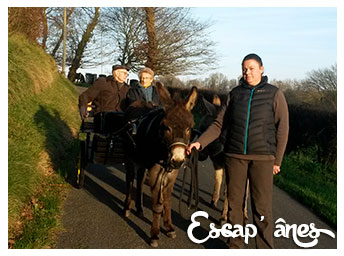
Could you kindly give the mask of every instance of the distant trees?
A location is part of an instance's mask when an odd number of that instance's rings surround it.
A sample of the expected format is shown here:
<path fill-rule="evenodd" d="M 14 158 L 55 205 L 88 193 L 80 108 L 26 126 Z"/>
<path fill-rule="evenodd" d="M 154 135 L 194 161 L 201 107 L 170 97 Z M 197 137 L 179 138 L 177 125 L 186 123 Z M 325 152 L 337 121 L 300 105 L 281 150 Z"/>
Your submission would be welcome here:
<path fill-rule="evenodd" d="M 229 91 L 230 90 L 234 87 L 238 85 L 238 81 L 235 79 L 233 79 L 229 80 L 224 74 L 220 73 L 214 73 L 204 80 L 204 86 L 213 90 Z"/>
<path fill-rule="evenodd" d="M 302 80 L 298 81 L 297 80 L 284 82 L 282 88 L 284 88 L 288 103 L 298 105 L 305 105 L 314 109 L 318 109 L 332 111 L 337 111 L 337 68 L 336 64 L 329 68 L 325 68 L 316 70 L 309 72 L 306 78 Z"/>
<path fill-rule="evenodd" d="M 323 106 L 328 106 L 326 107 L 335 110 L 337 109 L 337 65 L 335 64 L 329 68 L 325 68 L 316 70 L 310 72 L 304 83 L 306 90 L 310 90 L 313 94 L 315 92 L 319 95 L 313 99 Z"/>
<path fill-rule="evenodd" d="M 76 70 L 80 67 L 94 67 L 105 64 L 112 64 L 118 62 L 132 67 L 135 72 L 143 66 L 149 66 L 159 75 L 177 75 L 194 74 L 214 67 L 215 59 L 214 42 L 209 39 L 207 31 L 212 24 L 208 22 L 201 22 L 191 17 L 190 8 L 173 8 L 153 7 L 139 8 L 135 7 L 105 8 L 87 8 L 67 8 L 67 55 L 66 64 L 70 66 L 68 77 L 73 82 L 75 78 Z M 58 65 L 62 66 L 62 46 L 63 8 L 52 7 L 50 8 L 9 8 L 9 32 L 17 31 L 25 34 L 29 38 L 40 43 L 45 50 L 54 57 Z"/>
<path fill-rule="evenodd" d="M 159 78 L 159 82 L 160 81 L 165 85 L 169 87 L 180 88 L 184 88 L 185 86 L 185 85 L 181 80 L 176 77 L 172 75 L 168 75 L 164 76 L 160 76 Z"/>
<path fill-rule="evenodd" d="M 325 68 L 316 70 L 314 70 L 308 73 L 308 78 L 306 79 L 307 85 L 308 83 L 308 88 L 311 88 L 320 92 L 328 90 L 329 91 L 334 91 L 334 93 L 337 89 L 337 65 L 335 64 L 329 68 Z"/>

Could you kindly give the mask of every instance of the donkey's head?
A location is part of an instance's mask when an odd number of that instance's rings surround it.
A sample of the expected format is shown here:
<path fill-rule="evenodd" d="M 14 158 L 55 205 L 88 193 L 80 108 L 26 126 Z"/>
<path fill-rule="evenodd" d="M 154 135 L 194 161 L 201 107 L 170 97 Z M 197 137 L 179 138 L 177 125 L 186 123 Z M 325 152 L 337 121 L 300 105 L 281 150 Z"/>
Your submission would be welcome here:
<path fill-rule="evenodd" d="M 172 99 L 167 89 L 158 81 L 156 85 L 162 103 L 165 110 L 165 115 L 162 120 L 161 125 L 162 137 L 168 148 L 168 156 L 167 163 L 171 168 L 175 169 L 180 167 L 185 160 L 186 156 L 186 149 L 190 141 L 192 130 L 194 124 L 193 117 L 191 111 L 195 104 L 197 99 L 197 91 L 196 86 L 192 88 L 188 96 L 185 100 L 183 99 Z"/>

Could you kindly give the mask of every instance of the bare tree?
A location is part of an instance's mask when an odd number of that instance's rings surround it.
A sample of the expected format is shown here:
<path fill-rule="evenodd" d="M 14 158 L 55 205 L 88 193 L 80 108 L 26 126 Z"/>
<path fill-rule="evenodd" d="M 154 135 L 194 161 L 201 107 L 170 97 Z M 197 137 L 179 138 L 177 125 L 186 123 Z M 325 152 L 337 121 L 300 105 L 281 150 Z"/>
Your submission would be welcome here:
<path fill-rule="evenodd" d="M 213 49 L 214 43 L 208 37 L 206 31 L 212 25 L 209 23 L 202 23 L 190 17 L 190 10 L 187 8 L 153 8 L 146 12 L 148 22 L 146 24 L 147 28 L 147 38 L 142 43 L 142 49 L 144 53 L 140 56 L 147 56 L 143 63 L 153 65 L 153 70 L 158 74 L 162 75 L 171 74 L 171 75 L 192 74 L 198 73 L 206 68 L 211 68 L 215 61 L 215 54 Z M 154 55 L 153 60 L 151 55 Z M 152 60 L 156 61 L 153 64 Z"/>
<path fill-rule="evenodd" d="M 207 31 L 211 26 L 210 22 L 203 23 L 192 18 L 190 14 L 190 9 L 186 8 L 166 8 L 149 7 L 145 8 L 116 8 L 116 11 L 112 10 L 112 20 L 114 21 L 112 30 L 121 54 L 117 54 L 117 60 L 124 64 L 131 66 L 135 71 L 144 66 L 149 66 L 159 75 L 177 75 L 194 74 L 199 73 L 205 69 L 213 68 L 216 56 L 213 48 L 215 44 L 209 39 Z"/>
<path fill-rule="evenodd" d="M 204 87 L 204 82 L 199 79 L 190 79 L 192 80 L 187 80 L 185 83 L 186 87 L 190 88 L 194 86 L 198 88 L 200 88 Z"/>
<path fill-rule="evenodd" d="M 227 77 L 224 74 L 220 73 L 212 73 L 205 81 L 205 83 L 206 87 L 215 90 L 226 90 L 229 85 L 229 81 Z"/>
<path fill-rule="evenodd" d="M 74 57 L 71 63 L 71 65 L 69 69 L 68 78 L 70 81 L 74 82 L 74 81 L 76 77 L 76 72 L 79 67 L 80 67 L 83 54 L 88 42 L 92 37 L 92 33 L 98 23 L 99 15 L 99 7 L 95 7 L 93 12 L 89 14 L 93 16 L 85 31 L 82 36 L 81 40 L 80 40 L 76 49 Z"/>
<path fill-rule="evenodd" d="M 181 80 L 176 77 L 172 75 L 168 75 L 164 76 L 160 76 L 159 78 L 159 82 L 160 81 L 164 84 L 169 87 L 180 88 L 184 88 L 185 86 L 185 85 Z"/>
<path fill-rule="evenodd" d="M 112 61 L 119 62 L 120 64 L 129 66 L 136 72 L 141 65 L 138 49 L 143 39 L 145 30 L 144 13 L 143 8 L 134 8 L 122 7 L 120 8 L 103 8 L 103 19 L 101 20 L 101 24 L 104 34 L 102 39 L 112 43 L 107 45 L 112 45 L 115 47 L 104 49 L 106 56 L 113 56 Z"/>
<path fill-rule="evenodd" d="M 337 65 L 335 64 L 329 68 L 319 69 L 320 70 L 311 71 L 305 81 L 306 88 L 314 93 L 311 94 L 315 95 L 314 91 L 317 92 L 317 99 L 323 108 L 325 108 L 336 111 L 337 109 Z"/>
<path fill-rule="evenodd" d="M 337 89 L 337 66 L 336 64 L 328 68 L 320 69 L 312 71 L 308 73 L 308 77 L 306 80 L 307 83 L 309 88 L 312 88 L 320 92 L 321 91 L 326 91 L 324 90 L 332 91 L 336 91 Z"/>

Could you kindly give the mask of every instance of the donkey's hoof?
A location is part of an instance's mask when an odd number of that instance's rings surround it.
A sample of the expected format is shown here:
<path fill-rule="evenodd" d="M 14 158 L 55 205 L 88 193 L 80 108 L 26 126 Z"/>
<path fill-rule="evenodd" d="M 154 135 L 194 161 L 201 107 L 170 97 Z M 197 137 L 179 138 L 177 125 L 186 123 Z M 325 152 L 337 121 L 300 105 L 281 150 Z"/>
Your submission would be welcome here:
<path fill-rule="evenodd" d="M 124 213 L 124 215 L 127 219 L 130 215 L 130 210 L 125 210 Z"/>
<path fill-rule="evenodd" d="M 176 237 L 176 232 L 174 231 L 170 231 L 165 234 L 170 238 L 175 239 Z"/>
<path fill-rule="evenodd" d="M 211 200 L 210 204 L 211 208 L 216 209 L 217 209 L 217 201 L 215 201 Z"/>
<path fill-rule="evenodd" d="M 220 222 L 220 226 L 222 226 L 227 223 L 227 220 L 223 218 L 222 218 L 218 221 Z"/>
<path fill-rule="evenodd" d="M 158 246 L 158 240 L 156 239 L 151 239 L 150 242 L 150 246 L 154 248 L 157 248 Z"/>
<path fill-rule="evenodd" d="M 143 211 L 137 211 L 137 216 L 142 219 L 144 218 L 144 214 Z"/>
<path fill-rule="evenodd" d="M 248 217 L 244 217 L 244 225 L 245 227 L 248 223 L 249 225 L 249 221 Z"/>

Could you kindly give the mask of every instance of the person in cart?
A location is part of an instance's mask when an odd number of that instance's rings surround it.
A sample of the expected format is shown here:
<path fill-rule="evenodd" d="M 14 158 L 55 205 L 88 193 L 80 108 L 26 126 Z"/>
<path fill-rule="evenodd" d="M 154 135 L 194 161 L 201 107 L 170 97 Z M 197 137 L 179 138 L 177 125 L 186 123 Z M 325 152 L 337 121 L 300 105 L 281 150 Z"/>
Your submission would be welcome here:
<path fill-rule="evenodd" d="M 140 82 L 138 83 L 133 83 L 127 95 L 127 98 L 128 106 L 134 102 L 138 100 L 144 101 L 148 103 L 153 107 L 156 107 L 161 105 L 160 98 L 156 88 L 153 81 L 154 79 L 154 74 L 153 70 L 148 67 L 142 68 L 138 75 Z"/>
<path fill-rule="evenodd" d="M 124 65 L 114 65 L 112 68 L 112 72 L 113 76 L 107 77 L 101 77 L 94 82 L 95 83 L 79 96 L 79 107 L 81 119 L 84 120 L 87 116 L 87 104 L 92 101 L 95 106 L 94 113 L 95 132 L 110 132 L 121 127 L 125 109 L 126 111 L 127 103 L 126 98 L 130 87 L 126 82 L 128 76 L 129 68 Z"/>

